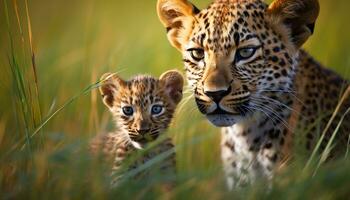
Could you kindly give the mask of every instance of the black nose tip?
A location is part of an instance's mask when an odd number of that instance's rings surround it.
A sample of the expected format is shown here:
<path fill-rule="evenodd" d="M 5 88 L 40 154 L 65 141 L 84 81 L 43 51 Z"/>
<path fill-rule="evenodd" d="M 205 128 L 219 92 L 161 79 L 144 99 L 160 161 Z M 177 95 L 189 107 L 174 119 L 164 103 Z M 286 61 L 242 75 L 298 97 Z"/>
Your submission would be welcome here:
<path fill-rule="evenodd" d="M 150 129 L 139 129 L 141 130 L 136 130 L 137 132 L 138 133 L 142 135 L 146 134 L 146 133 L 150 132 Z"/>
<path fill-rule="evenodd" d="M 204 95 L 206 95 L 214 101 L 214 102 L 219 103 L 223 97 L 227 96 L 230 92 L 231 89 L 229 88 L 226 90 L 210 91 L 203 92 L 206 94 Z"/>

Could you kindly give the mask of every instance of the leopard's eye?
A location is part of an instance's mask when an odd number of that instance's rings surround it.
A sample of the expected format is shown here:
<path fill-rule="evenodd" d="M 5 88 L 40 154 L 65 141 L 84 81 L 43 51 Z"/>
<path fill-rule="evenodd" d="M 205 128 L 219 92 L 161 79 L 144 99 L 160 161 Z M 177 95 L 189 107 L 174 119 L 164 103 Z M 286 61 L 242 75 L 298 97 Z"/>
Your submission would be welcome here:
<path fill-rule="evenodd" d="M 153 105 L 151 109 L 151 114 L 154 115 L 159 115 L 163 110 L 163 106 L 159 105 Z"/>
<path fill-rule="evenodd" d="M 205 54 L 203 49 L 195 48 L 194 49 L 190 49 L 188 50 L 190 53 L 192 58 L 197 61 L 200 61 L 204 58 Z"/>
<path fill-rule="evenodd" d="M 236 57 L 235 55 L 236 62 L 240 62 L 238 61 L 243 60 L 248 59 L 254 55 L 257 49 L 257 47 L 248 47 L 246 48 L 242 48 L 237 50 Z"/>
<path fill-rule="evenodd" d="M 134 111 L 134 109 L 130 106 L 124 106 L 122 109 L 123 113 L 125 116 L 129 116 L 129 117 L 133 115 Z"/>

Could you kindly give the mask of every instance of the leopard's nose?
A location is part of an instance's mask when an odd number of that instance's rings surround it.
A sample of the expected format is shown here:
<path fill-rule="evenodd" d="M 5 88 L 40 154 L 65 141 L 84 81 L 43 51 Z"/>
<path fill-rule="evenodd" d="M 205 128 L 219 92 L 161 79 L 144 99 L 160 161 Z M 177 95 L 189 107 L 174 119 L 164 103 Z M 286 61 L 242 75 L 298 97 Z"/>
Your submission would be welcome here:
<path fill-rule="evenodd" d="M 230 87 L 225 90 L 209 91 L 204 91 L 204 94 L 208 96 L 210 98 L 216 103 L 219 104 L 222 99 L 223 98 L 229 94 L 231 90 L 231 87 Z"/>

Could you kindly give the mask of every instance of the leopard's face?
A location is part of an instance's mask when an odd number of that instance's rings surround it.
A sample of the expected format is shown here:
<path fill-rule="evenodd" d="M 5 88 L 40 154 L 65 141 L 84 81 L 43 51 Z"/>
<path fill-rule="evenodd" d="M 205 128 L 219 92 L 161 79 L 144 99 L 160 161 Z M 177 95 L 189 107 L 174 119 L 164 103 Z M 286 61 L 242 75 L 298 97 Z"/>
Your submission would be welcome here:
<path fill-rule="evenodd" d="M 236 3 L 218 2 L 213 4 L 196 15 L 196 19 L 193 24 L 193 30 L 190 35 L 182 50 L 186 68 L 187 77 L 194 91 L 196 102 L 199 109 L 214 124 L 218 126 L 229 126 L 243 119 L 250 114 L 261 109 L 261 104 L 265 98 L 266 91 L 281 90 L 289 91 L 291 86 L 293 67 L 292 56 L 283 43 L 280 35 L 273 31 L 268 24 L 265 18 L 265 14 L 266 6 L 262 3 L 258 4 L 248 3 Z"/>
<path fill-rule="evenodd" d="M 118 125 L 129 134 L 129 137 L 134 141 L 144 143 L 148 140 L 155 140 L 159 135 L 159 133 L 164 131 L 168 126 L 172 118 L 175 109 L 164 94 L 164 89 L 160 85 L 159 81 L 150 77 L 138 77 L 126 82 L 126 85 L 119 89 L 114 100 L 113 114 Z"/>
<path fill-rule="evenodd" d="M 296 45 L 288 36 L 288 30 L 283 30 L 284 26 L 277 26 L 272 22 L 267 5 L 259 0 L 217 0 L 207 8 L 200 11 L 186 1 L 170 1 L 159 3 L 159 12 L 162 21 L 162 8 L 169 17 L 177 15 L 181 16 L 173 19 L 174 26 L 167 27 L 169 41 L 182 52 L 187 78 L 194 91 L 195 99 L 199 109 L 215 126 L 230 126 L 257 112 L 269 112 L 264 105 L 266 102 L 277 101 L 274 92 L 280 91 L 291 92 L 296 54 Z M 175 5 L 168 3 L 173 2 L 187 2 L 187 6 L 192 6 L 191 17 L 184 13 L 180 14 L 180 7 L 171 11 L 170 7 Z"/>
<path fill-rule="evenodd" d="M 104 75 L 103 79 L 108 78 L 104 82 L 101 88 L 101 91 L 105 104 L 109 107 L 120 130 L 121 131 L 126 132 L 131 141 L 143 144 L 154 140 L 167 129 L 173 117 L 176 106 L 181 99 L 182 95 L 182 76 L 175 71 L 171 71 L 173 79 L 168 81 L 169 77 L 158 79 L 148 76 L 137 76 L 127 82 L 114 75 L 110 74 Z"/>

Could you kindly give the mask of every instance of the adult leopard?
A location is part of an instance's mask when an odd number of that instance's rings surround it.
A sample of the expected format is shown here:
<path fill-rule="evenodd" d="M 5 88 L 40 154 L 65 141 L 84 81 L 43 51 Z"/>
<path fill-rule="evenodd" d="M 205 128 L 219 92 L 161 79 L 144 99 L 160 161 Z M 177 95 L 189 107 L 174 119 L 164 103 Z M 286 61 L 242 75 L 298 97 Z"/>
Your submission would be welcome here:
<path fill-rule="evenodd" d="M 222 159 L 229 187 L 240 185 L 254 181 L 258 177 L 272 178 L 274 172 L 289 155 L 289 147 L 297 137 L 305 137 L 305 147 L 309 150 L 313 149 L 319 138 L 319 130 L 324 130 L 329 120 L 349 82 L 340 78 L 337 74 L 325 69 L 309 55 L 301 47 L 312 34 L 319 11 L 319 4 L 317 0 L 275 0 L 270 6 L 260 0 L 216 0 L 205 9 L 200 10 L 186 0 L 158 0 L 157 8 L 159 17 L 162 23 L 166 27 L 168 39 L 173 46 L 182 52 L 188 81 L 193 90 L 196 102 L 199 109 L 215 126 L 222 127 Z M 343 152 L 348 146 L 348 142 L 350 126 L 350 118 L 348 114 L 344 120 L 335 140 L 337 145 L 333 148 L 330 156 Z M 326 131 L 321 150 L 326 146 L 339 120 L 350 106 L 350 99 L 343 99 L 343 103 L 333 123 Z"/>

